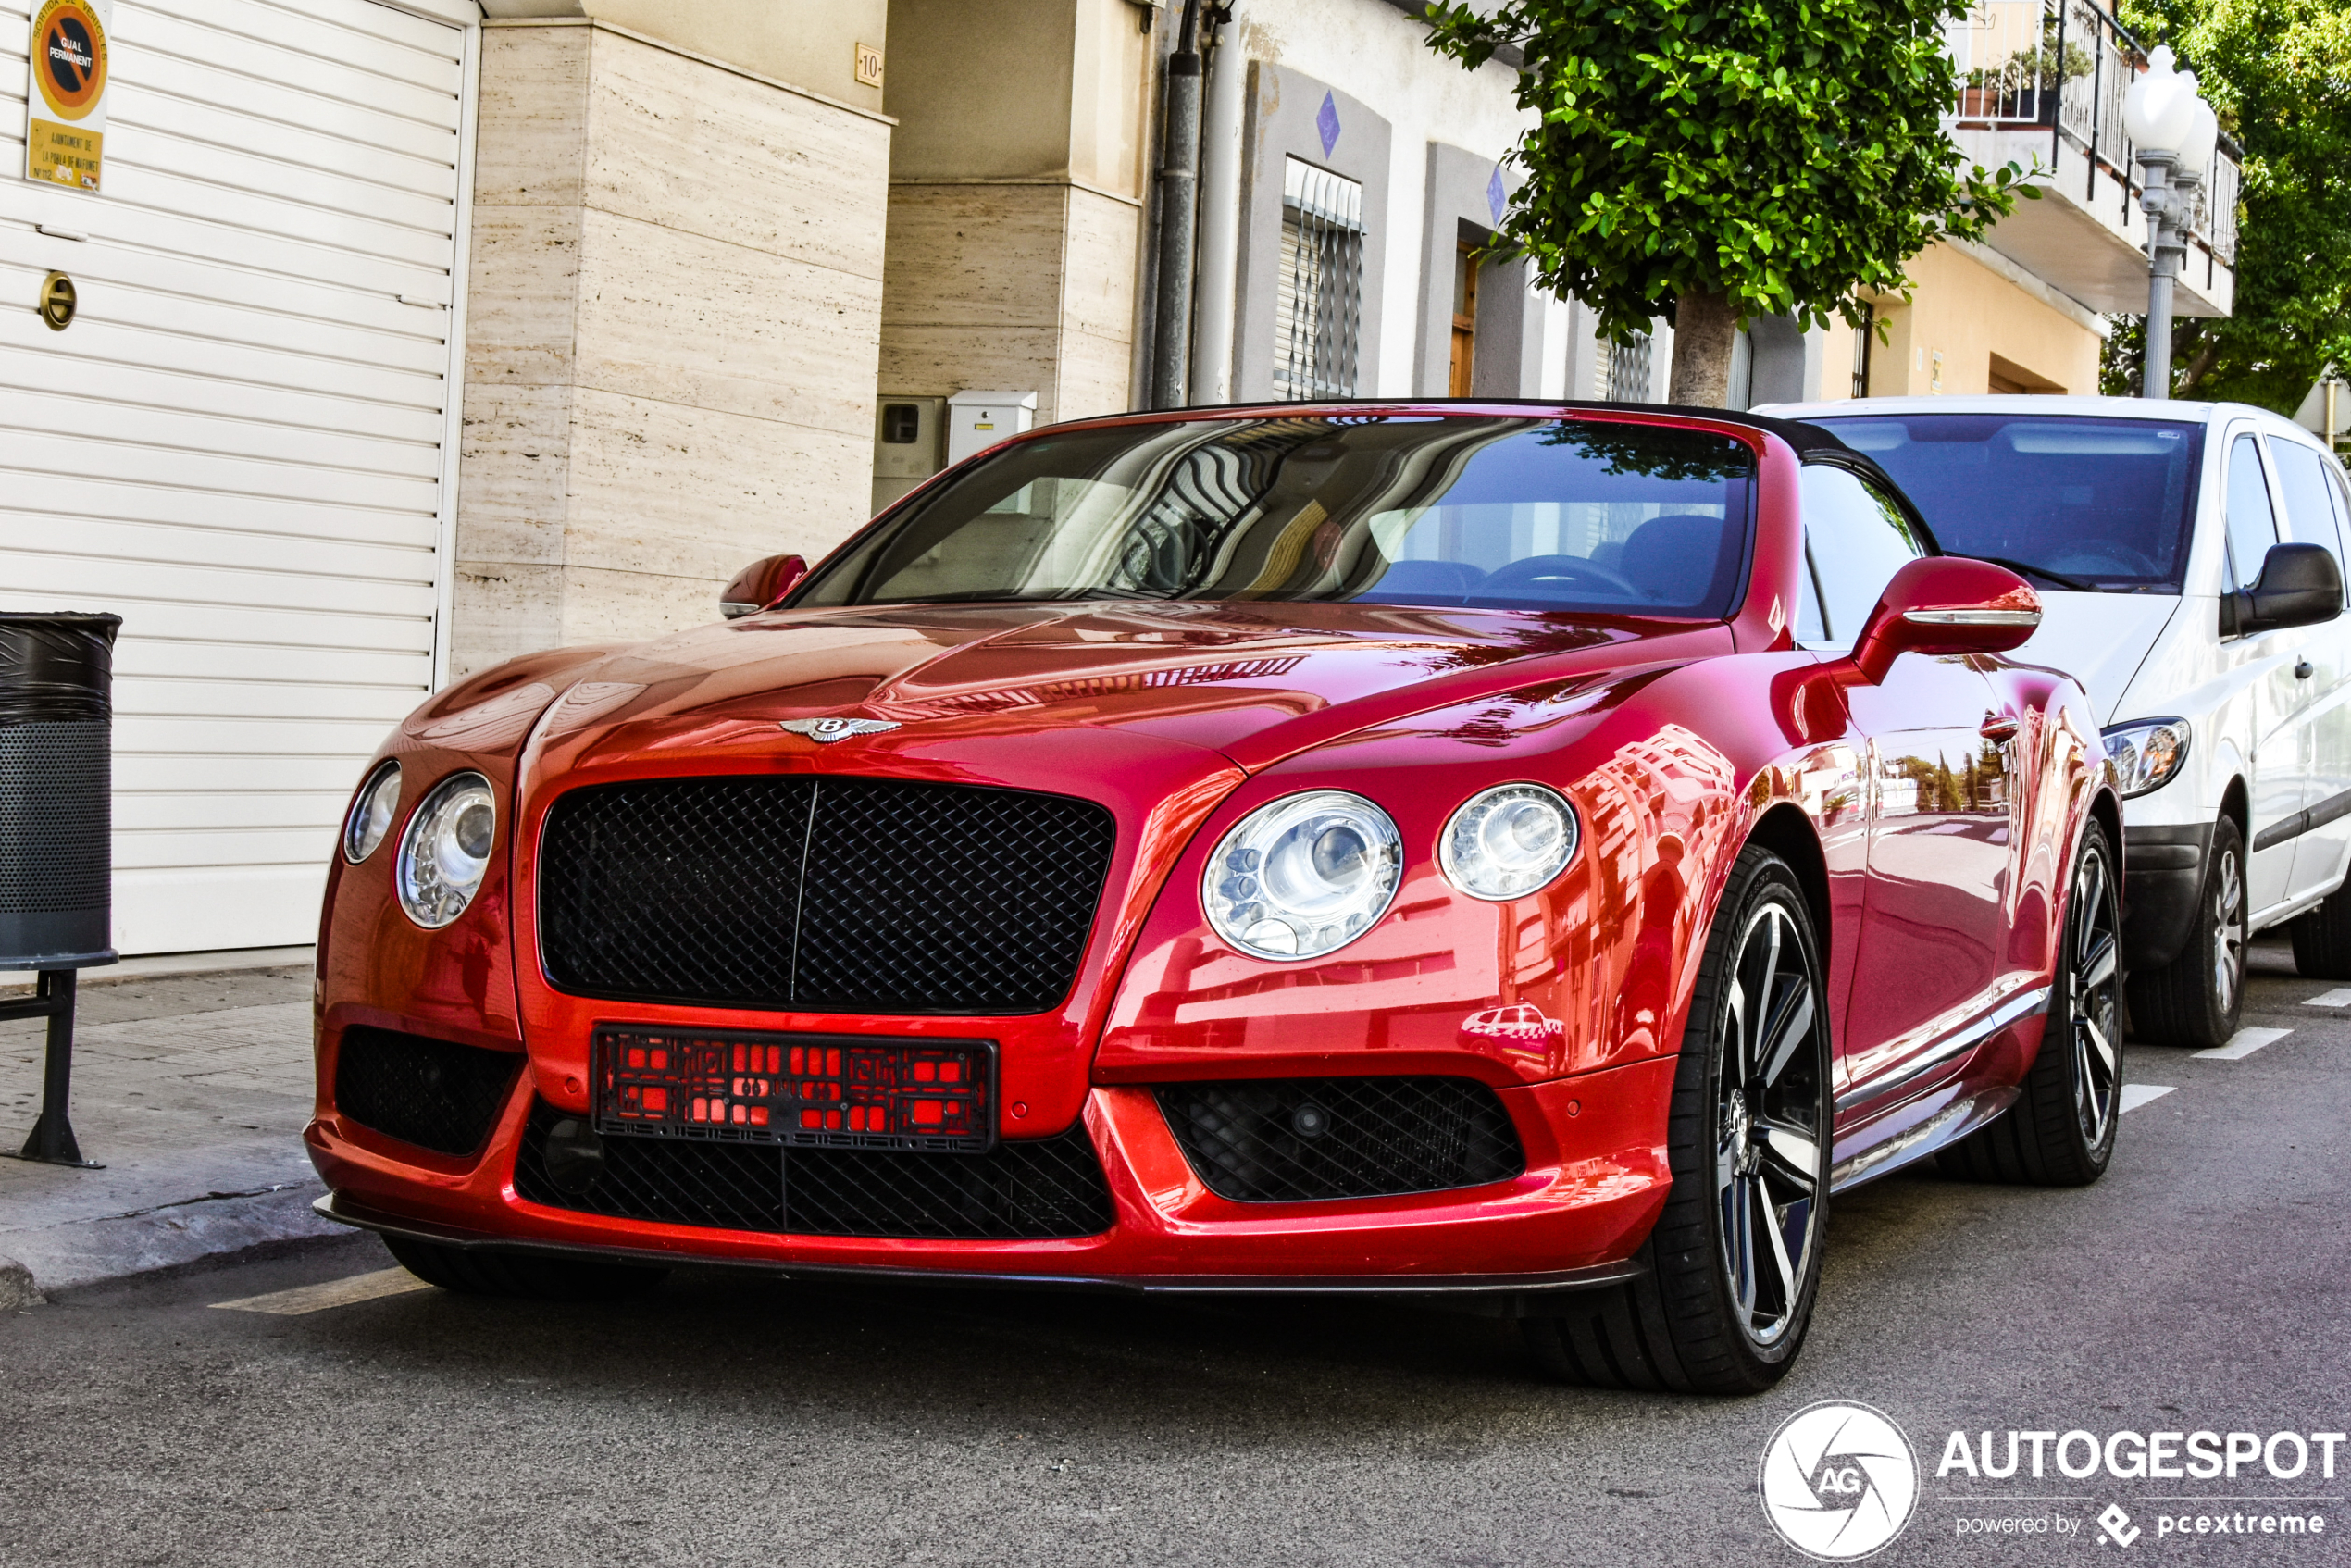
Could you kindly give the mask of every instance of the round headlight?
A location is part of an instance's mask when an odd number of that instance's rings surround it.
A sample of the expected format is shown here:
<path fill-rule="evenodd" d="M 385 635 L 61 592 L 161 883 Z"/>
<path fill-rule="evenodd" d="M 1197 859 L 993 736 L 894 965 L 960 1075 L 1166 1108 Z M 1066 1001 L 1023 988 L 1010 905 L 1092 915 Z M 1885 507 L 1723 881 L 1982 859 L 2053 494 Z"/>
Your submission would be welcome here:
<path fill-rule="evenodd" d="M 346 860 L 355 865 L 366 860 L 385 839 L 396 814 L 400 794 L 401 770 L 395 762 L 386 762 L 363 785 L 352 804 L 343 832 L 342 850 Z"/>
<path fill-rule="evenodd" d="M 1439 861 L 1446 877 L 1461 890 L 1481 900 L 1502 902 L 1528 895 L 1551 882 L 1572 859 L 1579 840 L 1576 819 L 1567 801 L 1552 790 L 1521 782 L 1485 790 L 1463 804 L 1447 824 L 1439 840 Z"/>
<path fill-rule="evenodd" d="M 443 927 L 462 914 L 480 887 L 495 840 L 496 818 L 493 795 L 487 780 L 479 774 L 465 773 L 443 781 L 428 795 L 411 819 L 400 846 L 396 879 L 401 904 L 412 919 L 427 928 Z"/>
<path fill-rule="evenodd" d="M 1203 903 L 1212 929 L 1227 943 L 1256 956 L 1275 959 L 1308 959 L 1333 952 L 1366 930 L 1385 912 L 1399 883 L 1401 837 L 1387 812 L 1361 796 L 1337 790 L 1315 790 L 1287 796 L 1252 812 L 1225 836 L 1213 853 L 1203 877 Z"/>

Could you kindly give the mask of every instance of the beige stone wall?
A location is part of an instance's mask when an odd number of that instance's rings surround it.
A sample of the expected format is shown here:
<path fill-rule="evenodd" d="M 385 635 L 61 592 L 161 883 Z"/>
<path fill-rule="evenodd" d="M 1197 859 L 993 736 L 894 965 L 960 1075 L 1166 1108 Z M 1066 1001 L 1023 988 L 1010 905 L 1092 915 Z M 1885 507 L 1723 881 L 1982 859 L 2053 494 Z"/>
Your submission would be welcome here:
<path fill-rule="evenodd" d="M 966 387 L 1037 392 L 1039 424 L 1122 410 L 1131 405 L 1149 132 L 1154 53 L 1128 0 L 891 0 L 893 51 L 887 106 L 895 118 L 878 390 L 889 394 L 946 395 Z"/>
<path fill-rule="evenodd" d="M 1996 261 L 1983 259 L 1951 245 L 1937 243 L 1912 260 L 1908 269 L 1917 284 L 1912 304 L 1883 299 L 1875 307 L 1888 332 L 1871 351 L 1871 395 L 1980 395 L 1989 392 L 1996 356 L 2007 379 L 2036 391 L 2095 396 L 2102 339 L 2083 308 L 2003 274 Z M 1851 334 L 1838 333 L 1830 338 L 1823 371 L 1824 396 L 1844 396 L 1851 377 Z"/>
<path fill-rule="evenodd" d="M 727 65 L 801 87 L 869 111 L 881 110 L 884 89 L 861 84 L 854 76 L 855 48 L 861 43 L 883 49 L 886 85 L 888 0 L 483 0 L 483 11 L 492 19 L 585 19 L 624 28 Z"/>
<path fill-rule="evenodd" d="M 887 123 L 598 27 L 486 28 L 477 153 L 452 645 L 454 678 L 521 652 L 566 643 L 647 637 L 714 618 L 717 589 L 750 559 L 782 550 L 819 555 L 865 520 L 880 307 L 889 131 Z"/>

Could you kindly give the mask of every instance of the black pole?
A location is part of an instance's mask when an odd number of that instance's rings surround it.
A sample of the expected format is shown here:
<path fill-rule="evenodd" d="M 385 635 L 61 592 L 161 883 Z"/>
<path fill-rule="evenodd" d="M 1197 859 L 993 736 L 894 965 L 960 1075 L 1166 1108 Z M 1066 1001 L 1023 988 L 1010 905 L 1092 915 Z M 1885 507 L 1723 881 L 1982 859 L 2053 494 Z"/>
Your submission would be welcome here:
<path fill-rule="evenodd" d="M 34 998 L 0 1003 L 0 1021 L 45 1016 L 47 1023 L 42 1112 L 18 1159 L 95 1170 L 104 1166 L 82 1159 L 68 1117 L 73 1027 L 78 977 L 75 970 L 41 970 Z"/>
<path fill-rule="evenodd" d="M 1163 134 L 1159 181 L 1159 236 L 1151 406 L 1163 409 L 1181 406 L 1188 401 L 1188 355 L 1191 318 L 1203 62 L 1199 48 L 1200 0 L 1186 0 L 1177 46 L 1166 63 Z"/>

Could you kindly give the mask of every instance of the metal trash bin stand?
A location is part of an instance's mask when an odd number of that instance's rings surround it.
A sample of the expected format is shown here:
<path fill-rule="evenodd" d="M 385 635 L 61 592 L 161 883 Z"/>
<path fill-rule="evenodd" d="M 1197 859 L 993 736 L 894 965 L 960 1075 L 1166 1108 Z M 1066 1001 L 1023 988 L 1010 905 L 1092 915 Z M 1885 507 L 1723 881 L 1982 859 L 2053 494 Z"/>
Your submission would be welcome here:
<path fill-rule="evenodd" d="M 68 1116 L 77 970 L 116 962 L 111 941 L 111 651 L 121 619 L 109 614 L 0 612 L 0 968 L 37 971 L 36 994 L 29 1000 L 0 1002 L 0 1020 L 47 1019 L 43 1110 L 18 1159 L 100 1169 L 81 1157 Z"/>

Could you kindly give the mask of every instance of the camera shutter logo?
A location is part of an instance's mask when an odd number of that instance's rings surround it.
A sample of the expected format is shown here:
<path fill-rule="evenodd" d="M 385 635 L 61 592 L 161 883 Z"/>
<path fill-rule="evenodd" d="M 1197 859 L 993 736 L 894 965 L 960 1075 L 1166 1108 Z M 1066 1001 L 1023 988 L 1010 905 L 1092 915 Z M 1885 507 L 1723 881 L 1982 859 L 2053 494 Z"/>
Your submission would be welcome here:
<path fill-rule="evenodd" d="M 1919 1474 L 1915 1455 L 1904 1434 L 1888 1417 L 1869 1406 L 1829 1400 L 1798 1412 L 1780 1426 L 1765 1448 L 1758 1485 L 1764 1512 L 1781 1537 L 1798 1551 L 1822 1562 L 1854 1561 L 1872 1555 L 1896 1539 L 1907 1524 L 1916 1503 Z"/>

